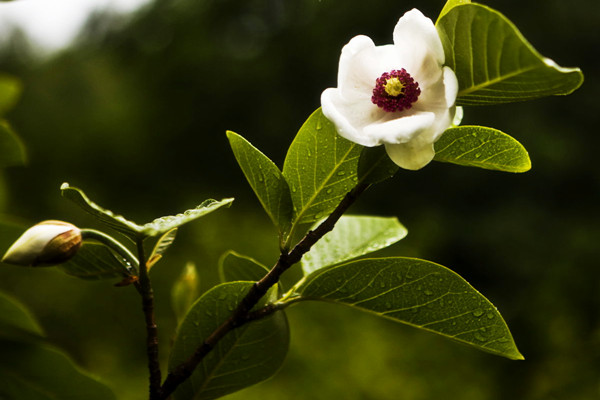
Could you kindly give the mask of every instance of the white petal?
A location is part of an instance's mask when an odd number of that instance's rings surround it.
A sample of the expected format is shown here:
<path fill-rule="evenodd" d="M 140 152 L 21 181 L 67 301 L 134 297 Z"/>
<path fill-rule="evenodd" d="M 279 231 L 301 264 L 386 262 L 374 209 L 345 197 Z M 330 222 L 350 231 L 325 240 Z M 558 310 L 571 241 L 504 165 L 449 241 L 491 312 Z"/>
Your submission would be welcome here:
<path fill-rule="evenodd" d="M 394 30 L 393 36 L 395 45 L 400 53 L 400 57 L 404 60 L 410 61 L 413 64 L 406 67 L 409 73 L 415 74 L 417 69 L 419 69 L 426 65 L 425 59 L 431 57 L 431 61 L 441 66 L 444 62 L 445 58 L 442 44 L 438 33 L 432 21 L 426 17 L 417 9 L 413 9 L 400 18 Z"/>
<path fill-rule="evenodd" d="M 338 133 L 343 137 L 351 141 L 361 145 L 371 147 L 380 144 L 375 138 L 369 137 L 364 134 L 363 128 L 374 121 L 374 114 L 383 113 L 367 99 L 366 101 L 349 101 L 341 96 L 339 89 L 329 88 L 322 93 L 321 98 L 322 111 L 326 118 L 333 122 Z"/>
<path fill-rule="evenodd" d="M 430 112 L 421 112 L 399 117 L 395 116 L 391 113 L 385 113 L 383 118 L 374 122 L 364 127 L 364 135 L 377 140 L 377 144 L 390 144 L 405 143 L 411 140 L 416 136 L 430 129 L 435 120 L 435 114 Z"/>
<path fill-rule="evenodd" d="M 392 160 L 395 163 L 402 168 L 410 170 L 417 170 L 422 168 L 428 164 L 433 158 L 435 154 L 434 148 L 432 143 L 426 143 L 416 140 L 407 143 L 397 144 L 386 144 L 385 148 L 388 155 Z"/>
<path fill-rule="evenodd" d="M 341 90 L 343 96 L 349 99 L 360 98 L 367 96 L 370 98 L 376 80 L 380 75 L 378 64 L 377 50 L 372 40 L 366 36 L 361 35 L 353 38 L 349 43 L 344 46 L 340 58 L 338 76 L 338 89 Z"/>
<path fill-rule="evenodd" d="M 445 95 L 447 107 L 452 107 L 455 103 L 458 91 L 458 83 L 457 78 L 453 70 L 448 67 L 443 67 L 443 80 L 445 88 Z"/>
<path fill-rule="evenodd" d="M 75 228 L 71 225 L 61 225 L 40 223 L 27 230 L 7 251 L 2 259 L 3 262 L 21 265 L 31 265 L 36 259 L 50 241 L 59 235 Z"/>

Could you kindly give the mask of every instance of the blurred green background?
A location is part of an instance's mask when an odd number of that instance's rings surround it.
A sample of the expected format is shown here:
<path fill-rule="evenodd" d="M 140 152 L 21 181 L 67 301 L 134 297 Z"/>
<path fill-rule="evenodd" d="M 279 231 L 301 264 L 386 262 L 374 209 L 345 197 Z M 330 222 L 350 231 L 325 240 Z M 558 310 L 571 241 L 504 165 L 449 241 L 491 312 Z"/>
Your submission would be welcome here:
<path fill-rule="evenodd" d="M 194 207 L 206 198 L 236 197 L 234 206 L 181 229 L 177 241 L 153 272 L 164 363 L 175 326 L 169 296 L 171 284 L 187 261 L 194 261 L 201 271 L 203 289 L 216 284 L 217 258 L 230 248 L 271 265 L 278 255 L 275 232 L 237 167 L 224 133 L 228 129 L 241 134 L 281 165 L 295 132 L 318 105 L 322 89 L 335 85 L 340 48 L 354 35 L 367 34 L 378 44 L 390 43 L 393 25 L 404 12 L 416 6 L 434 20 L 443 5 L 443 0 L 293 0 L 156 0 L 133 15 L 98 14 L 91 16 L 80 38 L 69 48 L 47 58 L 18 31 L 0 47 L 0 70 L 21 78 L 25 90 L 19 103 L 7 116 L 27 147 L 29 164 L 5 171 L 1 204 L 6 225 L 0 242 L 3 250 L 29 225 L 44 219 L 64 219 L 82 226 L 97 226 L 88 216 L 60 196 L 58 188 L 64 180 L 79 187 L 100 204 L 139 223 Z M 492 126 L 513 135 L 529 150 L 534 169 L 526 174 L 515 175 L 434 163 L 419 172 L 406 171 L 367 192 L 351 212 L 398 217 L 409 229 L 408 237 L 382 254 L 415 256 L 441 263 L 458 272 L 501 310 L 526 361 L 517 362 L 482 353 L 435 336 L 339 306 L 309 303 L 289 309 L 293 337 L 288 359 L 277 377 L 230 397 L 234 399 L 521 399 L 600 399 L 600 248 L 600 173 L 596 156 L 599 147 L 600 3 L 596 0 L 500 0 L 483 2 L 507 15 L 542 54 L 565 66 L 581 66 L 587 81 L 574 95 L 488 108 L 466 108 L 463 123 Z M 71 354 L 78 364 L 109 383 L 120 399 L 142 400 L 147 394 L 143 320 L 140 301 L 132 288 L 115 288 L 111 282 L 84 282 L 50 269 L 27 269 L 1 265 L 0 290 L 13 294 L 31 308 L 52 340 Z"/>

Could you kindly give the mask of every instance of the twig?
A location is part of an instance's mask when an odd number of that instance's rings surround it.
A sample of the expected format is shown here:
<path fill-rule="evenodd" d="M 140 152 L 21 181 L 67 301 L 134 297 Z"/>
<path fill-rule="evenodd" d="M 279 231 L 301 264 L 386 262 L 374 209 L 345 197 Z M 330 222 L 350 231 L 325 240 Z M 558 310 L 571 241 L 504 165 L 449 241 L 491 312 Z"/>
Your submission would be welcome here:
<path fill-rule="evenodd" d="M 353 203 L 359 195 L 370 186 L 364 183 L 359 183 L 345 196 L 333 212 L 315 229 L 307 233 L 304 237 L 289 253 L 282 252 L 276 264 L 262 279 L 254 284 L 230 317 L 221 324 L 196 350 L 193 355 L 170 372 L 160 390 L 160 399 L 167 399 L 183 381 L 189 378 L 197 366 L 204 358 L 228 332 L 252 320 L 256 319 L 257 315 L 251 314 L 250 311 L 267 292 L 270 288 L 278 282 L 282 274 L 293 265 L 300 261 L 303 255 L 308 252 L 313 245 L 327 233 L 332 230 L 338 220 Z M 271 314 L 270 309 L 265 315 Z"/>
<path fill-rule="evenodd" d="M 137 239 L 137 245 L 139 264 L 139 290 L 142 297 L 142 306 L 145 318 L 147 336 L 147 340 L 146 344 L 148 361 L 149 376 L 149 400 L 160 400 L 161 384 L 161 374 L 159 361 L 158 332 L 154 314 L 154 296 L 152 287 L 149 279 L 147 265 L 144 252 L 143 239 Z"/>

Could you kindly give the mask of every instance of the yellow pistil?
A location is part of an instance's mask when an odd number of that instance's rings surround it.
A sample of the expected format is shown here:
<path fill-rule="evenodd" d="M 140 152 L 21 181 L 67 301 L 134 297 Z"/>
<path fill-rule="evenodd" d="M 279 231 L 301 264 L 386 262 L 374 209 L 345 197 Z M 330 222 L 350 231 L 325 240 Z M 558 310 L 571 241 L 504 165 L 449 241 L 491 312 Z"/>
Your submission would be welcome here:
<path fill-rule="evenodd" d="M 385 92 L 389 95 L 393 97 L 396 97 L 404 94 L 404 91 L 406 86 L 400 79 L 396 77 L 391 77 L 393 78 L 388 79 L 386 83 L 385 84 Z"/>

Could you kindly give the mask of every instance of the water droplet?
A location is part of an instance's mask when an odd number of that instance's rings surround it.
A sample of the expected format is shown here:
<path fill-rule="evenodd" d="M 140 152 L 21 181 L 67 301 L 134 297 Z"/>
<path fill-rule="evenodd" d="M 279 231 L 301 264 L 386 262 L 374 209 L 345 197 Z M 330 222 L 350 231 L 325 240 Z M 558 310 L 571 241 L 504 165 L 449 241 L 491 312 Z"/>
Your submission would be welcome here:
<path fill-rule="evenodd" d="M 320 120 L 317 122 L 316 128 L 317 130 L 321 130 L 322 128 L 322 124 Z"/>
<path fill-rule="evenodd" d="M 344 171 L 338 171 L 337 175 L 342 176 L 346 174 L 346 172 Z"/>
<path fill-rule="evenodd" d="M 424 292 L 425 294 L 430 296 L 434 294 L 433 293 L 431 290 L 425 290 Z"/>
<path fill-rule="evenodd" d="M 333 189 L 327 189 L 326 192 L 327 194 L 331 194 L 333 191 Z"/>
<path fill-rule="evenodd" d="M 479 340 L 480 341 L 484 341 L 486 340 L 484 336 L 481 333 L 477 332 L 474 335 L 475 339 Z"/>
<path fill-rule="evenodd" d="M 259 182 L 263 182 L 264 180 L 263 176 L 261 175 L 260 174 L 258 178 Z"/>
<path fill-rule="evenodd" d="M 476 153 L 475 156 L 475 158 L 479 158 L 481 155 L 481 153 Z"/>
<path fill-rule="evenodd" d="M 477 318 L 481 317 L 484 313 L 484 311 L 480 309 L 478 309 L 472 312 L 473 316 L 477 317 Z"/>
<path fill-rule="evenodd" d="M 494 314 L 490 312 L 491 313 L 487 313 L 487 317 L 488 319 L 492 319 L 494 318 Z"/>
<path fill-rule="evenodd" d="M 380 284 L 381 289 L 382 288 L 385 288 L 386 286 L 385 282 L 383 280 Z"/>

